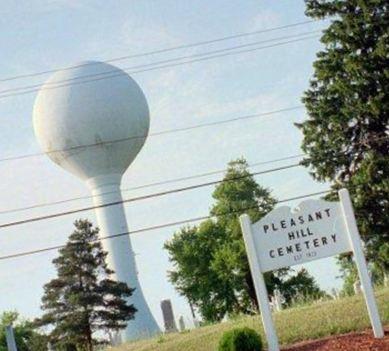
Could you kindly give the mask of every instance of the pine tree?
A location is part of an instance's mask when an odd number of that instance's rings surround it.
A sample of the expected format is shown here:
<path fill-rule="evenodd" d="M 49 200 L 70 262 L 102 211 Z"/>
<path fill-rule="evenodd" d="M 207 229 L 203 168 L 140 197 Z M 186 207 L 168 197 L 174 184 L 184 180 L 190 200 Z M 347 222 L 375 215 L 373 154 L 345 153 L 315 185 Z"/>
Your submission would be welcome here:
<path fill-rule="evenodd" d="M 336 195 L 335 191 L 341 187 L 347 187 L 351 193 L 361 234 L 366 246 L 368 258 L 374 261 L 380 248 L 389 242 L 389 140 L 388 136 L 389 102 L 387 95 L 389 88 L 389 9 L 388 0 L 306 0 L 307 9 L 306 14 L 315 19 L 331 18 L 332 21 L 321 38 L 325 48 L 317 54 L 317 59 L 314 64 L 314 75 L 303 98 L 309 117 L 305 122 L 297 125 L 302 131 L 304 136 L 302 148 L 307 155 L 302 163 L 309 168 L 315 180 L 331 182 L 334 192 L 328 197 L 334 199 Z M 389 259 L 389 257 L 380 257 L 381 262 Z M 381 249 L 381 256 L 386 254 Z"/>
<path fill-rule="evenodd" d="M 128 304 L 127 300 L 132 294 L 134 289 L 129 288 L 125 283 L 109 279 L 114 272 L 108 268 L 105 262 L 107 254 L 102 248 L 101 242 L 97 240 L 98 229 L 93 227 L 88 220 L 79 220 L 74 223 L 76 229 L 71 235 L 65 247 L 60 249 L 58 257 L 53 260 L 58 276 L 44 286 L 44 295 L 42 299 L 42 308 L 45 312 L 42 317 L 36 320 L 36 326 L 52 325 L 50 336 L 53 343 L 65 349 L 71 349 L 76 348 L 82 350 L 92 351 L 94 343 L 93 334 L 97 331 L 116 332 L 125 327 L 128 320 L 133 319 L 136 309 L 132 304 Z"/>

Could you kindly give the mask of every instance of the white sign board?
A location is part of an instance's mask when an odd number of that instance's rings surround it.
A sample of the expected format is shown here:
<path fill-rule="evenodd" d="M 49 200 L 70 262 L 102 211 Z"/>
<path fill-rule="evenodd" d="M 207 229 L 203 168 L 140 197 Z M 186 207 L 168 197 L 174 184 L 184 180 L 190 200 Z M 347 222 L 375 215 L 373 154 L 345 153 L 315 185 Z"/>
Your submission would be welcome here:
<path fill-rule="evenodd" d="M 329 202 L 318 200 L 305 200 L 294 210 L 286 206 L 279 207 L 251 226 L 254 233 L 254 243 L 261 269 L 264 272 L 303 263 L 309 261 L 332 256 L 352 250 L 349 241 L 339 202 Z"/>
<path fill-rule="evenodd" d="M 269 346 L 269 351 L 279 351 L 278 339 L 272 319 L 266 286 L 264 281 L 263 274 L 265 272 L 347 252 L 353 252 L 365 298 L 368 311 L 375 337 L 382 338 L 384 334 L 366 264 L 349 194 L 346 189 L 341 189 L 339 193 L 340 202 L 329 202 L 321 200 L 310 200 L 304 201 L 294 210 L 287 206 L 283 206 L 275 209 L 259 221 L 252 224 L 248 215 L 242 215 L 240 220 L 250 267 L 261 312 L 262 319 Z"/>

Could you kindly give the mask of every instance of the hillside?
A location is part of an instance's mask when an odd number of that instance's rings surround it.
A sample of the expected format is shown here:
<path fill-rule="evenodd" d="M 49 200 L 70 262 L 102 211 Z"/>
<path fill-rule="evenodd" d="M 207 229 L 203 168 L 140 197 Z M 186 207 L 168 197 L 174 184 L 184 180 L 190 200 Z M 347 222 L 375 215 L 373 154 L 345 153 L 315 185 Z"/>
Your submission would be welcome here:
<path fill-rule="evenodd" d="M 352 331 L 359 331 L 369 327 L 367 312 L 362 296 L 354 296 L 331 301 L 319 302 L 310 305 L 288 309 L 274 314 L 275 321 L 281 345 L 290 345 L 299 341 L 319 338 L 331 335 L 335 335 Z M 243 317 L 239 319 L 227 322 L 204 327 L 182 333 L 164 335 L 153 339 L 134 342 L 114 348 L 109 349 L 113 351 L 150 351 L 154 350 L 163 351 L 215 351 L 221 334 L 226 330 L 236 327 L 247 326 L 259 330 L 263 337 L 263 331 L 259 316 Z M 376 294 L 382 319 L 384 324 L 389 324 L 389 289 L 387 288 L 376 292 Z"/>

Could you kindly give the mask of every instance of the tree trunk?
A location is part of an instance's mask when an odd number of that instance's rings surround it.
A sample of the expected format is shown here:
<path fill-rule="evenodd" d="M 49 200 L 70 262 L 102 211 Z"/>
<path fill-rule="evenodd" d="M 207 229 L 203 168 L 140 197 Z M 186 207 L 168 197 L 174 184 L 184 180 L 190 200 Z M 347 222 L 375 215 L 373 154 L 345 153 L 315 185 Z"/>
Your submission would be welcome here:
<path fill-rule="evenodd" d="M 250 272 L 247 272 L 246 277 L 246 282 L 248 289 L 248 291 L 247 292 L 256 310 L 259 311 L 259 305 L 256 296 L 255 288 L 253 280 Z"/>
<path fill-rule="evenodd" d="M 93 342 L 91 329 L 89 324 L 88 323 L 86 334 L 87 332 L 87 350 L 89 351 L 93 351 Z"/>

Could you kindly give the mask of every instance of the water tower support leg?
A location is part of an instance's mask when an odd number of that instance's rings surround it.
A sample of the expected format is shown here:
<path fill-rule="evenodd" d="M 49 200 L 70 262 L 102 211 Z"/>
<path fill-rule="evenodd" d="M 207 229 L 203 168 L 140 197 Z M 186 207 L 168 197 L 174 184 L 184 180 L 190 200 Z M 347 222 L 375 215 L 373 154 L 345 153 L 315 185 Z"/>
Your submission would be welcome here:
<path fill-rule="evenodd" d="M 108 182 L 104 179 L 105 184 L 99 184 L 93 183 L 92 191 L 94 203 L 96 210 L 97 223 L 100 230 L 100 237 L 113 236 L 117 235 L 116 237 L 102 240 L 104 250 L 108 252 L 107 262 L 109 267 L 115 271 L 114 279 L 127 283 L 129 287 L 136 289 L 129 300 L 136 307 L 138 311 L 135 315 L 135 319 L 129 321 L 127 327 L 122 333 L 122 342 L 137 339 L 150 337 L 160 332 L 159 328 L 145 300 L 138 278 L 138 274 L 131 242 L 128 230 L 120 189 L 120 183 L 116 181 Z M 111 203 L 117 203 L 116 205 L 110 206 L 104 206 Z"/>

